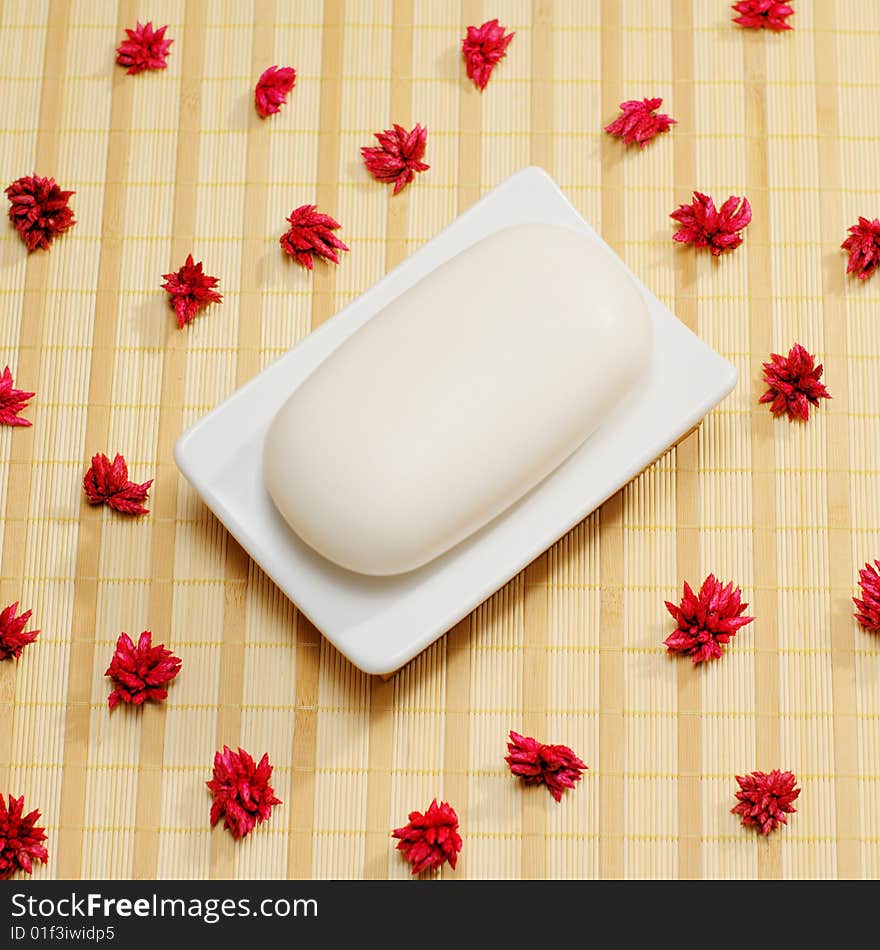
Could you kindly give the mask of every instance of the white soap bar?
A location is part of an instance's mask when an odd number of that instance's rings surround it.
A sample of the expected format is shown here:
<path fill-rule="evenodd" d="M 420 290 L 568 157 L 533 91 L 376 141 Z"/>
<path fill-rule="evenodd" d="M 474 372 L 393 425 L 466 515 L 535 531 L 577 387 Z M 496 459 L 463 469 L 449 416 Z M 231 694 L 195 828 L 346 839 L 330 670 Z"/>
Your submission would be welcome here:
<path fill-rule="evenodd" d="M 571 230 L 540 223 L 511 227 L 482 240 L 441 266 L 386 306 L 331 354 L 292 395 L 269 426 L 263 455 L 266 486 L 281 514 L 300 538 L 326 558 L 350 570 L 371 575 L 399 574 L 418 568 L 459 543 L 514 503 L 563 462 L 600 424 L 613 424 L 613 408 L 646 370 L 651 342 L 651 321 L 640 289 L 608 251 Z"/>

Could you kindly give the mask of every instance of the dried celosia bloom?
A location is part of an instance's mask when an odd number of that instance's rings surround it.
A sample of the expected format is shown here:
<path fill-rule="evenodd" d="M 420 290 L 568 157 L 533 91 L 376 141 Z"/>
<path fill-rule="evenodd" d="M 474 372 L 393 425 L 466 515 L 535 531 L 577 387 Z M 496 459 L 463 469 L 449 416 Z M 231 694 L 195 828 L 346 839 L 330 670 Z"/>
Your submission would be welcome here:
<path fill-rule="evenodd" d="M 113 656 L 105 675 L 113 680 L 115 688 L 108 696 L 108 705 L 111 710 L 120 702 L 137 706 L 149 701 L 160 701 L 166 699 L 168 694 L 166 687 L 180 672 L 182 661 L 162 644 L 153 645 L 151 631 L 142 631 L 136 646 L 128 635 L 123 633 L 119 636 Z"/>
<path fill-rule="evenodd" d="M 116 454 L 112 464 L 106 454 L 98 453 L 92 457 L 91 464 L 84 477 L 83 488 L 89 503 L 93 505 L 105 504 L 122 513 L 130 515 L 140 515 L 147 514 L 149 510 L 143 505 L 153 480 L 140 484 L 129 481 L 126 461 L 122 455 Z"/>
<path fill-rule="evenodd" d="M 340 228 L 340 224 L 330 216 L 317 211 L 316 205 L 303 205 L 293 210 L 287 220 L 291 226 L 280 239 L 281 247 L 300 264 L 310 270 L 313 268 L 313 260 L 315 256 L 338 264 L 337 250 L 349 251 L 348 247 L 331 232 Z"/>
<path fill-rule="evenodd" d="M 222 817 L 225 825 L 236 839 L 248 835 L 256 825 L 268 819 L 274 806 L 282 804 L 275 796 L 273 788 L 269 784 L 273 769 L 266 753 L 257 765 L 246 751 L 240 748 L 237 753 L 224 745 L 223 751 L 215 754 L 213 779 L 206 783 L 214 797 L 210 815 L 211 826 L 216 825 Z"/>
<path fill-rule="evenodd" d="M 719 256 L 723 252 L 738 247 L 742 241 L 741 231 L 750 223 L 752 215 L 750 204 L 746 198 L 730 196 L 720 209 L 716 209 L 713 199 L 695 190 L 692 204 L 683 204 L 669 216 L 681 224 L 681 228 L 672 237 L 677 242 L 691 244 L 697 247 L 708 247 L 714 256 Z"/>
<path fill-rule="evenodd" d="M 36 394 L 14 388 L 14 381 L 9 367 L 7 365 L 0 377 L 0 424 L 15 427 L 27 427 L 33 424 L 18 414 L 28 407 L 28 401 Z"/>
<path fill-rule="evenodd" d="M 162 275 L 165 281 L 162 286 L 167 292 L 171 303 L 176 314 L 178 327 L 182 328 L 193 320 L 199 311 L 212 303 L 222 302 L 222 295 L 212 289 L 219 283 L 219 279 L 204 273 L 202 261 L 195 265 L 192 254 L 188 254 L 184 265 L 176 272 Z"/>
<path fill-rule="evenodd" d="M 134 29 L 125 29 L 127 37 L 117 49 L 117 64 L 127 67 L 127 74 L 136 74 L 146 70 L 166 69 L 170 45 L 174 42 L 164 38 L 167 25 L 155 30 L 151 21 L 143 25 L 138 21 Z"/>
<path fill-rule="evenodd" d="M 663 103 L 662 98 L 646 98 L 641 100 L 631 100 L 620 103 L 621 115 L 604 128 L 610 135 L 621 137 L 626 145 L 637 143 L 642 149 L 657 135 L 668 131 L 672 124 L 676 124 L 676 120 L 665 114 L 655 112 Z"/>
<path fill-rule="evenodd" d="M 377 180 L 394 184 L 393 195 L 398 194 L 404 186 L 413 181 L 415 174 L 427 171 L 431 167 L 420 160 L 424 157 L 426 148 L 427 128 L 417 123 L 409 132 L 396 123 L 393 128 L 374 134 L 380 146 L 361 147 L 361 151 L 366 167 Z"/>
<path fill-rule="evenodd" d="M 294 88 L 296 77 L 296 70 L 291 67 L 280 67 L 275 65 L 268 68 L 261 74 L 255 89 L 255 103 L 257 111 L 262 118 L 278 113 L 282 105 L 286 103 L 287 94 Z"/>
<path fill-rule="evenodd" d="M 795 12 L 789 4 L 775 0 L 742 0 L 733 5 L 733 10 L 740 14 L 734 18 L 734 22 L 746 28 L 761 29 L 769 29 L 775 31 L 791 30 L 792 26 L 785 21 Z"/>
<path fill-rule="evenodd" d="M 459 821 L 455 811 L 446 801 L 439 804 L 435 798 L 425 813 L 414 811 L 409 814 L 408 824 L 393 831 L 392 836 L 399 839 L 397 847 L 412 866 L 412 873 L 416 875 L 428 869 L 433 870 L 438 868 L 447 860 L 453 870 L 456 866 L 458 854 L 462 847 L 462 839 L 458 833 Z"/>
<path fill-rule="evenodd" d="M 9 217 L 30 252 L 39 249 L 48 250 L 55 237 L 69 230 L 76 223 L 73 212 L 69 205 L 69 199 L 75 192 L 60 189 L 54 178 L 34 175 L 20 177 L 4 190 L 10 202 Z"/>
<path fill-rule="evenodd" d="M 666 601 L 666 607 L 677 623 L 677 629 L 664 641 L 669 653 L 690 656 L 695 664 L 720 658 L 723 645 L 728 643 L 740 628 L 752 622 L 755 618 L 743 615 L 749 604 L 741 601 L 741 589 L 731 583 L 724 587 L 712 573 L 704 580 L 698 595 L 694 593 L 688 583 L 684 583 L 683 596 L 679 605 Z"/>
<path fill-rule="evenodd" d="M 735 776 L 741 788 L 736 793 L 738 804 L 732 809 L 732 813 L 741 815 L 743 825 L 756 828 L 762 835 L 769 835 L 779 824 L 787 824 L 786 814 L 794 813 L 796 810 L 793 804 L 800 794 L 800 789 L 796 787 L 796 777 L 789 771 L 774 770 L 768 773 L 756 771 L 744 776 Z"/>
<path fill-rule="evenodd" d="M 849 236 L 843 243 L 841 247 L 849 252 L 849 258 L 846 272 L 855 274 L 860 280 L 867 280 L 875 271 L 880 263 L 880 221 L 876 218 L 871 220 L 860 215 L 858 223 L 849 228 Z"/>
<path fill-rule="evenodd" d="M 770 353 L 770 361 L 762 364 L 764 372 L 763 379 L 769 388 L 759 399 L 760 404 L 769 403 L 774 416 L 787 414 L 790 420 L 798 419 L 805 421 L 809 418 L 810 407 L 819 405 L 820 399 L 831 399 L 830 394 L 820 380 L 823 373 L 823 364 L 815 365 L 815 358 L 801 344 L 795 344 L 786 356 L 774 353 Z"/>
<path fill-rule="evenodd" d="M 462 52 L 465 60 L 467 75 L 480 90 L 484 90 L 497 63 L 505 57 L 507 49 L 515 33 L 505 34 L 505 27 L 501 26 L 496 18 L 484 23 L 480 27 L 468 26 L 466 36 L 462 42 Z"/>
<path fill-rule="evenodd" d="M 512 773 L 523 778 L 528 785 L 545 784 L 548 790 L 555 800 L 559 803 L 565 790 L 574 788 L 576 782 L 580 781 L 587 766 L 569 747 L 562 745 L 549 745 L 511 731 L 508 746 L 508 755 L 505 759 Z"/>
<path fill-rule="evenodd" d="M 880 572 L 880 560 L 875 560 L 874 564 L 866 563 L 864 568 L 859 571 L 859 582 L 861 598 L 853 598 L 856 609 L 855 618 L 862 627 L 873 632 L 880 632 Z"/>
<path fill-rule="evenodd" d="M 18 659 L 24 647 L 34 642 L 39 634 L 40 630 L 25 631 L 25 627 L 31 618 L 32 611 L 28 610 L 17 616 L 16 613 L 20 603 L 16 602 L 4 608 L 0 614 L 0 661 L 11 658 Z"/>
<path fill-rule="evenodd" d="M 45 863 L 48 859 L 48 851 L 42 844 L 47 838 L 44 827 L 35 826 L 40 817 L 40 812 L 36 810 L 24 815 L 24 797 L 15 798 L 9 793 L 8 808 L 2 792 L 0 794 L 0 880 L 8 879 L 11 875 L 20 870 L 28 874 L 32 874 L 34 861 Z"/>

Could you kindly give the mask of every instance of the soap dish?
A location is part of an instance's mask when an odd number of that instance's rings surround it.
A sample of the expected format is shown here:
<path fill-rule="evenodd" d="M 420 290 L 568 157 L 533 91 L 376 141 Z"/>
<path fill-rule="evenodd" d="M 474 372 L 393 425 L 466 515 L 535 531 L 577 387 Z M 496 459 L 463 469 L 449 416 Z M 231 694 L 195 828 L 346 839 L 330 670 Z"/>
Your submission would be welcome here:
<path fill-rule="evenodd" d="M 606 247 L 544 171 L 533 166 L 514 174 L 358 298 L 184 432 L 174 447 L 177 466 L 217 517 L 258 564 L 310 620 L 352 663 L 369 674 L 390 674 L 416 656 L 685 435 L 734 388 L 737 370 L 685 327 L 637 278 L 653 320 L 653 350 L 647 373 L 606 425 L 601 426 L 575 453 L 522 499 L 462 543 L 422 568 L 400 576 L 370 577 L 349 572 L 319 556 L 295 536 L 277 511 L 264 486 L 262 467 L 263 441 L 272 418 L 295 389 L 339 345 L 395 297 L 445 261 L 489 234 L 512 225 L 539 222 L 573 228 Z"/>

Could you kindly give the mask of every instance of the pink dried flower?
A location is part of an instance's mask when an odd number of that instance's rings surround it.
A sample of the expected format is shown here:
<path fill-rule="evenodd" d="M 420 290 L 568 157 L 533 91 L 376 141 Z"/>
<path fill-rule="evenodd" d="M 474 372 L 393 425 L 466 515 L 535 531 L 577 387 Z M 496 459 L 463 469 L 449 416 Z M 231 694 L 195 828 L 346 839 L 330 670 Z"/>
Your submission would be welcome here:
<path fill-rule="evenodd" d="M 162 644 L 153 645 L 151 631 L 142 631 L 136 646 L 128 634 L 122 633 L 118 638 L 115 651 L 105 675 L 113 680 L 115 688 L 108 696 L 108 704 L 111 711 L 120 701 L 137 706 L 149 701 L 159 701 L 166 699 L 168 694 L 166 687 L 180 672 L 182 661 Z"/>
<path fill-rule="evenodd" d="M 11 658 L 18 659 L 21 655 L 23 648 L 34 642 L 39 634 L 40 630 L 24 631 L 31 617 L 32 611 L 28 610 L 17 616 L 16 613 L 20 603 L 16 602 L 4 608 L 0 614 L 0 661 Z"/>
<path fill-rule="evenodd" d="M 549 745 L 511 730 L 508 745 L 508 755 L 505 759 L 512 773 L 523 778 L 528 785 L 544 784 L 554 799 L 559 803 L 565 790 L 574 788 L 576 782 L 580 781 L 587 766 L 569 747 L 562 745 Z"/>
<path fill-rule="evenodd" d="M 722 645 L 727 644 L 740 628 L 752 622 L 755 618 L 742 615 L 749 605 L 741 601 L 741 589 L 731 583 L 724 586 L 710 573 L 701 586 L 699 594 L 695 594 L 687 582 L 684 583 L 683 596 L 679 605 L 666 601 L 666 608 L 676 621 L 677 629 L 664 641 L 669 653 L 690 656 L 695 664 L 720 658 L 722 654 Z"/>
<path fill-rule="evenodd" d="M 849 256 L 846 273 L 853 273 L 861 280 L 867 280 L 875 271 L 880 263 L 880 221 L 876 218 L 871 220 L 860 215 L 858 223 L 849 228 L 849 236 L 843 243 L 841 247 L 849 252 Z"/>
<path fill-rule="evenodd" d="M 625 101 L 620 104 L 621 114 L 611 123 L 605 127 L 605 131 L 614 136 L 621 137 L 626 145 L 637 143 L 642 149 L 657 135 L 668 131 L 676 121 L 668 115 L 655 112 L 663 103 L 662 97 Z"/>
<path fill-rule="evenodd" d="M 692 244 L 697 247 L 708 247 L 714 256 L 719 256 L 723 252 L 738 247 L 742 241 L 741 231 L 750 223 L 752 215 L 748 199 L 731 196 L 725 201 L 720 210 L 716 209 L 713 199 L 695 190 L 692 204 L 683 204 L 669 216 L 683 225 L 673 236 L 673 240 L 682 243 Z"/>
<path fill-rule="evenodd" d="M 127 74 L 136 74 L 146 70 L 166 69 L 170 46 L 174 40 L 164 40 L 167 25 L 155 30 L 151 21 L 143 25 L 138 21 L 134 29 L 125 29 L 127 37 L 117 49 L 117 64 L 127 67 Z"/>
<path fill-rule="evenodd" d="M 30 421 L 18 415 L 28 407 L 28 401 L 36 394 L 14 388 L 14 381 L 9 367 L 7 365 L 0 377 L 0 424 L 15 427 L 25 427 L 32 426 Z"/>
<path fill-rule="evenodd" d="M 733 10 L 740 14 L 734 18 L 734 22 L 744 27 L 754 29 L 769 29 L 775 31 L 791 30 L 792 26 L 785 21 L 794 13 L 793 8 L 786 3 L 778 0 L 742 0 L 733 5 Z"/>
<path fill-rule="evenodd" d="M 48 859 L 48 851 L 42 843 L 47 839 L 44 828 L 35 825 L 40 818 L 39 809 L 24 815 L 24 797 L 14 798 L 10 792 L 8 799 L 8 806 L 1 792 L 0 795 L 0 880 L 7 879 L 19 869 L 27 874 L 32 874 L 34 861 L 45 863 Z"/>
<path fill-rule="evenodd" d="M 831 399 L 826 387 L 820 382 L 823 372 L 823 364 L 815 365 L 815 358 L 801 345 L 796 343 L 785 356 L 771 352 L 770 361 L 763 363 L 763 378 L 770 388 L 759 398 L 759 404 L 770 403 L 770 409 L 775 417 L 786 413 L 790 420 L 798 419 L 805 421 L 809 418 L 810 406 L 818 407 L 820 399 Z"/>
<path fill-rule="evenodd" d="M 465 60 L 467 75 L 482 92 L 485 88 L 497 63 L 505 57 L 507 49 L 515 33 L 505 34 L 505 27 L 500 25 L 497 18 L 483 23 L 480 27 L 468 26 L 466 36 L 462 42 L 462 52 Z"/>
<path fill-rule="evenodd" d="M 446 801 L 439 804 L 435 798 L 425 813 L 410 811 L 408 824 L 393 831 L 392 836 L 399 840 L 397 847 L 412 866 L 412 873 L 416 875 L 428 869 L 435 870 L 447 861 L 453 870 L 462 847 L 462 839 L 458 833 L 459 821 L 455 810 Z"/>
<path fill-rule="evenodd" d="M 318 257 L 339 264 L 337 250 L 349 251 L 348 247 L 331 232 L 340 228 L 340 224 L 329 215 L 317 211 L 316 205 L 303 205 L 293 210 L 287 220 L 291 226 L 280 239 L 282 249 L 300 264 L 310 270 L 313 268 L 313 258 Z"/>
<path fill-rule="evenodd" d="M 265 118 L 280 111 L 280 107 L 286 103 L 287 94 L 294 88 L 296 77 L 296 70 L 291 67 L 280 67 L 275 65 L 268 68 L 261 74 L 255 89 L 255 104 L 260 117 Z"/>
<path fill-rule="evenodd" d="M 225 828 L 229 829 L 235 839 L 247 836 L 257 824 L 269 819 L 273 807 L 283 803 L 275 797 L 273 788 L 269 783 L 273 769 L 265 753 L 258 764 L 242 747 L 236 752 L 224 745 L 223 751 L 215 753 L 213 778 L 206 783 L 214 798 L 210 814 L 211 825 L 215 826 L 223 817 Z"/>
<path fill-rule="evenodd" d="M 393 128 L 374 134 L 380 146 L 362 147 L 361 151 L 366 167 L 377 180 L 394 184 L 393 195 L 398 194 L 404 186 L 413 181 L 415 174 L 427 171 L 431 167 L 420 160 L 424 157 L 426 148 L 427 128 L 417 123 L 409 133 L 400 125 L 394 124 Z"/>
<path fill-rule="evenodd" d="M 129 481 L 126 461 L 123 456 L 117 453 L 112 463 L 104 453 L 97 453 L 92 457 L 91 464 L 84 477 L 83 488 L 90 505 L 105 504 L 121 513 L 135 516 L 146 514 L 150 511 L 143 505 L 153 480 L 140 484 Z"/>
<path fill-rule="evenodd" d="M 167 292 L 177 318 L 178 328 L 182 328 L 193 320 L 199 311 L 212 303 L 222 302 L 222 295 L 213 289 L 219 284 L 219 279 L 204 273 L 202 261 L 195 265 L 193 255 L 189 253 L 183 266 L 176 272 L 162 275 L 165 281 L 162 286 Z"/>
<path fill-rule="evenodd" d="M 859 582 L 861 598 L 852 598 L 857 609 L 854 615 L 859 624 L 866 629 L 873 632 L 880 632 L 880 572 L 880 560 L 875 560 L 873 565 L 868 562 L 859 573 Z"/>
<path fill-rule="evenodd" d="M 48 250 L 55 237 L 66 232 L 76 224 L 73 211 L 69 206 L 69 199 L 76 192 L 60 189 L 54 178 L 35 175 L 23 176 L 13 182 L 4 190 L 10 202 L 8 216 L 30 252 L 39 249 Z"/>
<path fill-rule="evenodd" d="M 787 824 L 786 815 L 796 811 L 793 803 L 798 797 L 801 791 L 796 786 L 796 776 L 790 771 L 774 770 L 768 773 L 754 771 L 748 775 L 735 777 L 741 788 L 736 793 L 738 804 L 732 809 L 732 813 L 740 815 L 744 826 L 756 828 L 762 835 L 769 835 L 779 824 Z"/>

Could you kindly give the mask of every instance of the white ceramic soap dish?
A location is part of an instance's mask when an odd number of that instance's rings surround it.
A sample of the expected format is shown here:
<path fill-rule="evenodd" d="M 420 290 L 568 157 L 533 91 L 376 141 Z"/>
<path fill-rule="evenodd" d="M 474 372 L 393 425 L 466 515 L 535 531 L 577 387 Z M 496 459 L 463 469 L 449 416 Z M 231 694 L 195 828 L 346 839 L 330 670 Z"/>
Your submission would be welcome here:
<path fill-rule="evenodd" d="M 573 228 L 606 247 L 543 170 L 531 167 L 514 174 L 357 299 L 182 434 L 174 448 L 177 465 L 205 502 L 259 565 L 314 624 L 354 665 L 371 674 L 389 674 L 416 656 L 693 428 L 735 386 L 736 368 L 704 344 L 638 281 L 652 315 L 654 344 L 649 370 L 624 405 L 554 472 L 506 512 L 441 557 L 409 574 L 375 578 L 351 573 L 327 561 L 298 540 L 277 511 L 263 484 L 262 444 L 271 419 L 300 383 L 341 343 L 393 299 L 439 265 L 487 235 L 515 224 L 540 222 Z"/>

